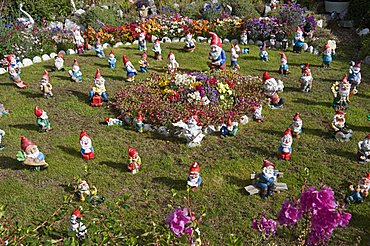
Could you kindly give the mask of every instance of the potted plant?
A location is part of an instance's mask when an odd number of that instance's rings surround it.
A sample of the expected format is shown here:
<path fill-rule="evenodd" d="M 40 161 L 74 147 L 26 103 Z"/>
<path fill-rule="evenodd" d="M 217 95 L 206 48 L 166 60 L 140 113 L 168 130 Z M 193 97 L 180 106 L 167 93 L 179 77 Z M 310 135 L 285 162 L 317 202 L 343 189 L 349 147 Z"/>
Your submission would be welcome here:
<path fill-rule="evenodd" d="M 342 13 L 346 11 L 347 11 L 350 1 L 351 0 L 325 0 L 325 8 L 326 12 L 333 13 L 331 12 Z"/>

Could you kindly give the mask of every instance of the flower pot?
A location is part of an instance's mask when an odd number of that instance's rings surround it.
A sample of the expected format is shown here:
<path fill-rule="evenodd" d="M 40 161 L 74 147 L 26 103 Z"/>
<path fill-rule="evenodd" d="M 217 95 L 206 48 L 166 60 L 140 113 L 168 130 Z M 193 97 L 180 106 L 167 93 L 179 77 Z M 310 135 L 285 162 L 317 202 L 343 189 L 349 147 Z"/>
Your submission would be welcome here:
<path fill-rule="evenodd" d="M 343 13 L 341 12 L 347 11 L 349 4 L 349 0 L 325 0 L 325 8 L 326 12 L 330 13 L 334 12 L 339 13 Z"/>

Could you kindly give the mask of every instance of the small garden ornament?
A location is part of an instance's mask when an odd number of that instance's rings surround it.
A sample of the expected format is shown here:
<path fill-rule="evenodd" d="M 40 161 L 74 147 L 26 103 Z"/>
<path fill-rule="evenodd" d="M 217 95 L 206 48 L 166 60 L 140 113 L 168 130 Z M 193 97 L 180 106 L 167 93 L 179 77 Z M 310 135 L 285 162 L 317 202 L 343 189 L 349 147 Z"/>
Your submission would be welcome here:
<path fill-rule="evenodd" d="M 55 58 L 54 67 L 53 69 L 52 67 L 52 71 L 65 71 L 64 66 L 64 54 L 63 52 L 59 52 Z"/>
<path fill-rule="evenodd" d="M 352 89 L 351 95 L 352 94 L 356 94 L 358 93 L 357 86 L 359 86 L 361 82 L 361 61 L 356 63 L 352 61 L 351 64 L 349 71 L 348 79 L 351 85 Z"/>
<path fill-rule="evenodd" d="M 132 174 L 136 174 L 139 170 L 141 167 L 141 159 L 139 155 L 138 154 L 137 150 L 136 150 L 133 148 L 129 148 L 128 151 L 128 158 L 129 156 L 128 165 L 128 170 L 132 172 Z"/>
<path fill-rule="evenodd" d="M 342 142 L 344 141 L 348 141 L 351 139 L 353 132 L 352 130 L 347 128 L 345 120 L 345 114 L 343 111 L 337 110 L 335 115 L 331 124 L 331 128 L 334 130 L 334 135 L 336 139 L 337 140 Z"/>
<path fill-rule="evenodd" d="M 310 92 L 312 88 L 313 77 L 312 76 L 311 71 L 309 67 L 309 66 L 308 62 L 307 64 L 301 66 L 302 70 L 301 71 L 302 73 L 300 78 L 301 86 L 301 91 L 304 92 Z"/>
<path fill-rule="evenodd" d="M 10 80 L 14 82 L 18 88 L 23 89 L 25 89 L 27 87 L 27 83 L 26 83 L 21 79 L 20 74 L 18 69 L 13 67 L 9 64 L 8 67 L 8 71 L 10 78 Z"/>
<path fill-rule="evenodd" d="M 231 66 L 234 71 L 238 71 L 240 68 L 240 67 L 237 62 L 239 56 L 238 53 L 238 48 L 235 46 L 239 46 L 237 44 L 233 44 L 232 42 L 231 47 Z M 240 52 L 240 47 L 239 50 Z"/>
<path fill-rule="evenodd" d="M 350 204 L 353 203 L 362 203 L 364 198 L 365 198 L 368 196 L 370 187 L 370 173 L 368 173 L 366 177 L 363 177 L 358 185 L 355 186 L 351 184 L 349 188 L 351 192 L 350 194 L 346 199 L 345 201 Z"/>
<path fill-rule="evenodd" d="M 94 148 L 93 148 L 91 139 L 83 129 L 80 134 L 80 144 L 81 148 L 80 152 L 84 160 L 87 161 L 95 158 L 94 152 Z"/>
<path fill-rule="evenodd" d="M 8 66 L 10 64 L 11 67 L 17 70 L 18 73 L 22 72 L 21 71 L 21 67 L 22 63 L 21 63 L 19 58 L 18 58 L 13 54 L 9 54 L 7 57 Z"/>
<path fill-rule="evenodd" d="M 137 131 L 141 133 L 142 133 L 144 129 L 144 125 L 143 120 L 144 122 L 144 117 L 142 111 L 140 110 L 139 109 L 137 117 L 134 120 L 135 127 L 136 131 Z"/>
<path fill-rule="evenodd" d="M 45 161 L 45 155 L 41 152 L 39 150 L 36 144 L 32 141 L 23 136 L 21 136 L 21 149 L 17 154 L 17 160 L 23 162 L 23 165 L 27 166 L 32 171 L 38 171 L 46 169 L 48 165 Z"/>
<path fill-rule="evenodd" d="M 9 114 L 9 110 L 5 109 L 4 105 L 0 103 L 0 117 L 4 115 L 8 115 Z"/>
<path fill-rule="evenodd" d="M 363 141 L 358 142 L 358 146 L 357 159 L 360 164 L 369 163 L 370 161 L 370 134 L 368 134 Z"/>
<path fill-rule="evenodd" d="M 43 94 L 45 98 L 53 97 L 52 88 L 53 88 L 49 81 L 49 74 L 47 70 L 44 70 L 44 73 L 42 78 L 40 82 L 40 89 Z"/>
<path fill-rule="evenodd" d="M 136 74 L 137 76 L 137 71 L 132 64 L 128 59 L 126 55 L 123 56 L 123 60 L 126 70 L 126 76 L 127 74 L 126 81 L 129 82 L 133 82 L 135 79 Z"/>
<path fill-rule="evenodd" d="M 185 43 L 186 43 L 183 49 L 184 49 L 185 52 L 193 52 L 195 49 L 195 40 L 194 40 L 190 31 L 189 30 L 186 34 L 185 39 Z"/>
<path fill-rule="evenodd" d="M 148 64 L 147 58 L 148 56 L 146 52 L 144 52 L 141 57 L 140 62 L 139 60 L 140 71 L 141 73 L 145 73 L 148 72 L 149 62 Z"/>
<path fill-rule="evenodd" d="M 324 48 L 322 52 L 322 67 L 325 68 L 330 68 L 332 61 L 332 56 L 335 54 L 328 42 L 327 42 L 324 47 Z"/>
<path fill-rule="evenodd" d="M 70 76 L 70 79 L 75 82 L 82 82 L 82 71 L 81 73 L 80 69 L 77 59 L 74 59 L 73 65 L 72 66 L 72 70 L 69 70 L 68 72 Z"/>
<path fill-rule="evenodd" d="M 253 106 L 251 109 L 252 116 L 253 120 L 259 123 L 263 122 L 264 121 L 264 117 L 262 113 L 262 104 L 261 106 L 258 102 L 258 104 Z"/>
<path fill-rule="evenodd" d="M 224 124 L 221 126 L 220 133 L 221 138 L 223 138 L 227 136 L 236 136 L 236 135 L 238 131 L 239 126 L 238 122 L 234 121 L 233 122 L 231 117 L 229 117 L 227 124 Z"/>
<path fill-rule="evenodd" d="M 269 98 L 270 102 L 270 108 L 274 109 L 278 109 L 282 108 L 285 101 L 282 97 L 281 99 L 277 93 L 277 92 L 282 91 L 283 91 L 284 86 L 282 81 L 278 80 L 278 81 L 266 72 L 263 75 L 263 80 L 265 93 L 268 98 Z"/>
<path fill-rule="evenodd" d="M 37 118 L 36 122 L 38 126 L 40 131 L 43 132 L 48 132 L 52 130 L 46 111 L 43 110 L 37 106 L 35 106 L 34 111 L 34 113 Z"/>
<path fill-rule="evenodd" d="M 179 64 L 176 60 L 175 56 L 172 50 L 171 50 L 168 55 L 167 61 L 167 65 L 168 73 L 171 74 L 176 73 L 177 70 L 179 66 Z"/>
<path fill-rule="evenodd" d="M 82 202 L 86 201 L 94 206 L 96 206 L 100 204 L 105 201 L 104 197 L 97 195 L 97 188 L 94 186 L 93 185 L 90 189 L 90 185 L 85 180 L 81 180 L 78 184 L 77 186 L 77 190 L 76 194 Z"/>
<path fill-rule="evenodd" d="M 279 70 L 279 74 L 282 74 L 287 75 L 289 71 L 288 68 L 288 61 L 286 55 L 284 53 L 280 53 L 281 57 Z"/>
<path fill-rule="evenodd" d="M 0 130 L 0 150 L 2 150 L 6 147 L 4 146 L 6 145 L 2 144 L 2 140 L 5 135 L 5 131 L 1 129 Z"/>
<path fill-rule="evenodd" d="M 82 219 L 83 217 L 81 213 L 77 207 L 72 214 L 70 220 L 70 224 L 69 231 L 75 232 L 77 238 L 80 242 L 84 240 L 87 233 L 87 227 L 83 224 Z"/>
<path fill-rule="evenodd" d="M 289 161 L 291 157 L 292 151 L 292 145 L 293 141 L 292 134 L 290 128 L 288 128 L 283 134 L 281 138 L 281 144 L 278 149 L 278 158 L 281 160 L 285 160 Z"/>
<path fill-rule="evenodd" d="M 347 75 L 345 75 L 342 80 L 343 81 L 338 81 L 333 84 L 331 88 L 333 95 L 334 99 L 333 102 L 333 106 L 335 110 L 345 110 L 349 107 L 348 103 L 350 102 L 349 100 L 351 89 L 351 85 L 348 81 L 347 79 Z"/>
<path fill-rule="evenodd" d="M 108 99 L 105 86 L 105 80 L 100 73 L 99 69 L 98 68 L 95 75 L 94 86 L 90 91 L 89 94 L 89 99 L 91 106 L 101 106 L 103 105 L 103 101 L 108 103 Z"/>
<path fill-rule="evenodd" d="M 145 51 L 147 50 L 146 41 L 146 34 L 145 32 L 141 32 L 139 35 L 138 42 L 138 49 L 141 51 Z"/>
<path fill-rule="evenodd" d="M 181 128 L 181 132 L 180 136 L 184 136 L 187 141 L 187 146 L 190 147 L 194 147 L 199 146 L 201 142 L 205 135 L 202 132 L 202 126 L 198 126 L 199 119 L 197 114 L 191 116 L 187 123 L 185 123 L 180 120 L 179 122 L 173 123 L 173 126 Z"/>
<path fill-rule="evenodd" d="M 260 51 L 259 56 L 262 61 L 267 62 L 268 60 L 268 55 L 269 55 L 266 49 L 266 43 L 264 43 L 263 46 L 260 47 Z"/>
<path fill-rule="evenodd" d="M 198 163 L 197 162 L 193 162 L 190 167 L 189 170 L 189 172 L 187 180 L 187 185 L 191 187 L 192 191 L 193 191 L 197 190 L 195 189 L 201 186 L 202 182 L 202 178 L 200 175 L 200 167 Z"/>
<path fill-rule="evenodd" d="M 95 53 L 96 51 L 96 56 L 100 58 L 105 58 L 104 49 L 103 51 L 103 46 L 100 42 L 100 38 L 99 37 L 95 43 L 94 42 Z"/>
<path fill-rule="evenodd" d="M 110 69 L 114 69 L 116 65 L 116 61 L 117 61 L 115 57 L 114 52 L 115 51 L 111 50 L 109 55 L 108 58 L 108 65 Z"/>
<path fill-rule="evenodd" d="M 296 34 L 292 42 L 293 46 L 293 52 L 297 53 L 301 53 L 302 48 L 304 43 L 303 31 L 302 30 L 298 25 Z"/>
<path fill-rule="evenodd" d="M 240 38 L 240 43 L 243 45 L 247 45 L 248 43 L 248 31 L 249 30 L 245 29 L 243 30 L 242 30 Z"/>
<path fill-rule="evenodd" d="M 152 51 L 154 52 L 154 58 L 157 60 L 162 60 L 162 50 L 160 44 L 160 40 L 158 39 L 156 39 L 154 43 Z"/>
<path fill-rule="evenodd" d="M 211 32 L 210 33 L 211 37 L 211 41 L 209 54 L 208 58 L 210 61 L 209 66 L 213 71 L 220 70 L 220 68 L 223 72 L 226 68 L 226 54 L 224 50 L 222 48 L 222 43 L 220 38 L 215 33 Z"/>
<path fill-rule="evenodd" d="M 80 28 L 81 27 L 77 26 L 73 29 L 74 41 L 74 43 L 78 54 L 83 54 L 84 52 L 84 45 L 85 41 L 81 34 Z"/>
<path fill-rule="evenodd" d="M 293 118 L 292 129 L 292 133 L 295 138 L 299 139 L 302 132 L 302 128 L 303 124 L 302 119 L 299 112 L 296 112 L 296 113 Z"/>

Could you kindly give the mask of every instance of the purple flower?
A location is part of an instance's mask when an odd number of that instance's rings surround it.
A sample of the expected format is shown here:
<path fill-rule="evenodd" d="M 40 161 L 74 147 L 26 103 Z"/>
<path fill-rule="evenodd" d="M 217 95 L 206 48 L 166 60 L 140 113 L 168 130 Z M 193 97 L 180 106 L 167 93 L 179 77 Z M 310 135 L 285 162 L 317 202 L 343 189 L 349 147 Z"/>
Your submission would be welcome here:
<path fill-rule="evenodd" d="M 294 203 L 288 199 L 283 202 L 282 207 L 277 216 L 277 218 L 278 222 L 282 225 L 294 225 L 298 222 L 297 221 L 301 219 L 303 214 L 303 210 L 299 209 L 297 204 Z"/>
<path fill-rule="evenodd" d="M 263 235 L 267 237 L 269 237 L 275 235 L 277 226 L 276 221 L 275 221 L 271 219 L 267 220 L 265 216 L 266 215 L 262 215 L 261 220 L 253 219 L 251 226 L 252 228 L 256 230 Z"/>
<path fill-rule="evenodd" d="M 187 224 L 191 222 L 191 217 L 189 216 L 189 212 L 187 208 L 177 208 L 177 209 L 169 214 L 166 219 L 166 223 L 170 226 L 171 231 L 177 236 L 180 237 L 184 234 L 188 234 L 191 235 L 192 231 L 192 227 L 187 226 Z"/>

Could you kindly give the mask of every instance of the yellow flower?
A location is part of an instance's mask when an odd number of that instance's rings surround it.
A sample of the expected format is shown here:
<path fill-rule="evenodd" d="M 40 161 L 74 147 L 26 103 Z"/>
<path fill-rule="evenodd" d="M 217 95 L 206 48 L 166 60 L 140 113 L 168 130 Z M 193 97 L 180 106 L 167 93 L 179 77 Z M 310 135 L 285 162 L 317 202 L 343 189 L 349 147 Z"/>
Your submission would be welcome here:
<path fill-rule="evenodd" d="M 220 95 L 220 100 L 224 100 L 225 99 L 224 95 Z"/>

